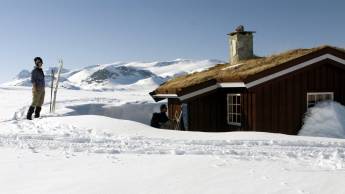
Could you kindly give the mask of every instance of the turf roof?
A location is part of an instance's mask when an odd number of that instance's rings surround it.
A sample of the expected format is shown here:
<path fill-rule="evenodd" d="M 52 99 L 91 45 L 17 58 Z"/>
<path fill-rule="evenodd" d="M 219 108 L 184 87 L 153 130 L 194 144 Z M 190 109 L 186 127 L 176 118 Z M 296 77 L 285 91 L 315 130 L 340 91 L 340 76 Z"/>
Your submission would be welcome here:
<path fill-rule="evenodd" d="M 236 64 L 218 64 L 206 70 L 174 78 L 164 83 L 153 92 L 156 94 L 175 94 L 185 88 L 200 84 L 211 80 L 215 80 L 218 82 L 240 82 L 244 81 L 247 77 L 272 68 L 280 65 L 292 60 L 308 54 L 322 49 L 330 46 L 323 46 L 307 49 L 295 49 L 265 57 L 258 57 L 254 59 L 247 60 L 241 61 Z M 344 49 L 332 47 L 338 50 L 345 51 Z"/>

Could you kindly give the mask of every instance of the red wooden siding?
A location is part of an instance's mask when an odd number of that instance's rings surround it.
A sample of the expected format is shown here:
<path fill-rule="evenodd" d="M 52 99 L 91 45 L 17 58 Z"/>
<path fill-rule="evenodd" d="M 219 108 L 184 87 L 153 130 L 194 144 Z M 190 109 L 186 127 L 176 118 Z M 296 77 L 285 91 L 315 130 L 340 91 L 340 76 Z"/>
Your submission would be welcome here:
<path fill-rule="evenodd" d="M 227 121 L 227 94 L 232 93 L 244 93 L 243 89 L 219 89 L 206 95 L 195 97 L 197 98 L 189 99 L 186 103 L 188 104 L 189 124 L 189 130 L 196 131 L 223 132 L 228 131 L 240 130 L 243 126 L 241 127 L 229 125 Z M 243 104 L 243 98 L 242 100 L 242 109 L 245 105 L 247 108 L 248 104 L 246 103 Z M 251 110 L 249 113 L 247 109 L 246 114 L 252 115 L 253 113 Z M 251 94 L 250 97 L 248 101 L 252 101 Z"/>
<path fill-rule="evenodd" d="M 256 94 L 256 113 L 257 117 L 256 122 L 256 130 L 261 131 L 273 132 L 289 134 L 297 134 L 302 125 L 302 120 L 307 109 L 307 92 L 334 92 L 334 100 L 339 102 L 345 105 L 345 69 L 336 66 L 336 62 L 328 60 L 325 62 L 321 62 L 279 78 L 272 80 L 257 87 L 250 89 L 250 91 Z"/>

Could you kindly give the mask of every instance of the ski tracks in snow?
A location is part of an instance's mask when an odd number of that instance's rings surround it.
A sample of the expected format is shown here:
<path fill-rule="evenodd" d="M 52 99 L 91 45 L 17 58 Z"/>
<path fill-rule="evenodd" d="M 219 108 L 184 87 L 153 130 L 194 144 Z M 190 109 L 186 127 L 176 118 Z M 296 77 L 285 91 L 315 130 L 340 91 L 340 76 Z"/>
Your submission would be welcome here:
<path fill-rule="evenodd" d="M 102 132 L 103 133 L 96 132 L 92 130 L 80 129 L 72 125 L 39 121 L 11 121 L 6 124 L 16 130 L 0 133 L 0 145 L 13 147 L 23 149 L 29 149 L 36 153 L 52 150 L 56 150 L 64 152 L 67 158 L 81 152 L 108 154 L 112 155 L 117 154 L 152 154 L 193 155 L 209 155 L 217 158 L 218 162 L 215 167 L 221 167 L 227 165 L 230 160 L 245 160 L 249 161 L 254 160 L 258 161 L 265 160 L 280 160 L 289 162 L 294 161 L 300 163 L 311 164 L 336 170 L 341 170 L 345 169 L 345 142 L 336 142 L 297 140 L 296 141 L 288 140 L 194 140 L 155 138 L 140 136 L 120 136 Z"/>

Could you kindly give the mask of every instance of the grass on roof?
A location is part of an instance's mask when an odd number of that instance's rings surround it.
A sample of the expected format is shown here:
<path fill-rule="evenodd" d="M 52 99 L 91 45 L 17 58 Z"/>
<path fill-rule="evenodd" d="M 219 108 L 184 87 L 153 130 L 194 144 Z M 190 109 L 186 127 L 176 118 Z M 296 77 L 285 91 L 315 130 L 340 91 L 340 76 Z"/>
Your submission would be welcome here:
<path fill-rule="evenodd" d="M 206 70 L 178 77 L 168 81 L 163 84 L 154 91 L 157 93 L 176 93 L 184 88 L 199 84 L 203 82 L 215 79 L 220 82 L 229 82 L 242 81 L 249 76 L 263 71 L 279 65 L 286 62 L 297 58 L 307 54 L 321 49 L 327 46 L 321 46 L 316 48 L 306 49 L 296 49 L 287 51 L 282 53 L 276 54 L 266 57 L 260 57 L 253 59 L 248 60 L 240 61 L 236 64 L 219 64 Z"/>

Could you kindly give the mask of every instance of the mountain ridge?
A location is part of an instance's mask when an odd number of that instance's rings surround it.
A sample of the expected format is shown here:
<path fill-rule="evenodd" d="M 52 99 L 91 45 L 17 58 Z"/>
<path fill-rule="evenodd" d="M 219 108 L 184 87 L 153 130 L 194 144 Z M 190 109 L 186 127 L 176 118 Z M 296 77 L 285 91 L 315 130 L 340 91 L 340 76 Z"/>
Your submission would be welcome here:
<path fill-rule="evenodd" d="M 224 63 L 223 61 L 213 59 L 201 60 L 175 59 L 177 60 L 165 61 L 141 62 L 136 61 L 130 62 L 118 62 L 106 64 L 93 65 L 73 70 L 65 69 L 61 72 L 60 86 L 68 89 L 100 91 L 119 90 L 146 89 L 150 90 L 168 80 L 177 76 L 204 70 L 215 65 L 215 64 Z M 31 71 L 27 70 L 21 70 L 13 80 L 2 84 L 4 86 L 22 86 L 29 87 L 32 85 L 30 79 L 31 75 Z M 57 67 L 48 67 L 43 69 L 46 75 L 46 80 L 47 86 L 51 81 L 51 70 L 54 69 L 56 73 Z"/>

